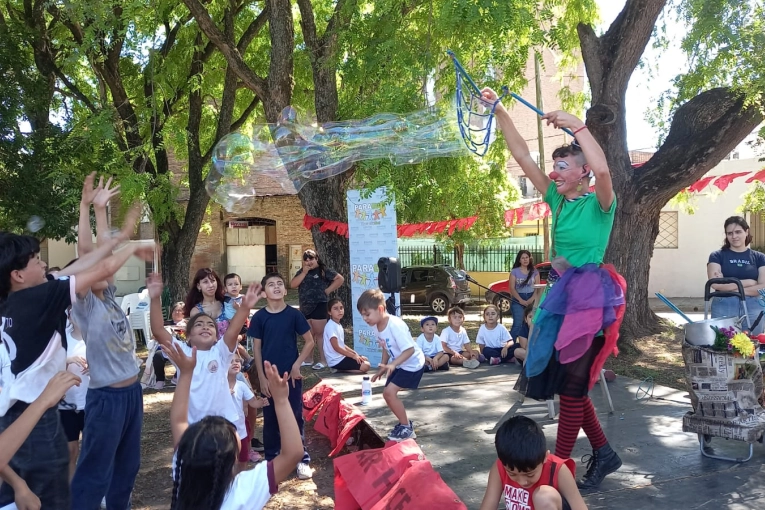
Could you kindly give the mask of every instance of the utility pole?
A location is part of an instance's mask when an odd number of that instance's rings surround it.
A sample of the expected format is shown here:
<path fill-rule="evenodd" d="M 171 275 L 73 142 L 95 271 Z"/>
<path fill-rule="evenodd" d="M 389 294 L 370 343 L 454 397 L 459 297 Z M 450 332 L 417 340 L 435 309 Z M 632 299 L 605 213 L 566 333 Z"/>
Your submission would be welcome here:
<path fill-rule="evenodd" d="M 535 74 L 536 96 L 536 106 L 540 111 L 544 111 L 542 89 L 540 63 L 541 57 L 541 53 L 535 51 Z M 546 174 L 545 161 L 545 153 L 543 129 L 543 122 L 540 116 L 537 116 L 538 139 L 539 161 L 539 166 L 542 172 Z M 543 255 L 546 262 L 550 257 L 549 232 L 549 216 L 543 217 Z"/>

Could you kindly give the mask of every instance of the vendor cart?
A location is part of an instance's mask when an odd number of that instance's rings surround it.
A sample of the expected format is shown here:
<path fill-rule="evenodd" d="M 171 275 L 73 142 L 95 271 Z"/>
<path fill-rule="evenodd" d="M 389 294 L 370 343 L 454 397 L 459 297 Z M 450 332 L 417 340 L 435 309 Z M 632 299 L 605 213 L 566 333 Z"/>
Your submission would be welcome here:
<path fill-rule="evenodd" d="M 762 370 L 758 358 L 758 345 L 755 345 L 754 356 L 744 357 L 734 351 L 720 351 L 712 348 L 714 342 L 708 342 L 707 329 L 714 334 L 711 326 L 724 327 L 745 322 L 746 327 L 736 327 L 737 331 L 751 329 L 746 308 L 744 289 L 740 281 L 732 278 L 718 278 L 707 281 L 704 296 L 705 304 L 704 321 L 694 322 L 686 325 L 682 348 L 689 394 L 693 408 L 683 418 L 683 431 L 698 434 L 700 453 L 705 457 L 735 462 L 746 462 L 753 457 L 753 442 L 762 442 L 765 431 L 765 410 L 762 406 L 763 381 Z M 710 300 L 715 297 L 737 297 L 743 302 L 744 318 L 709 319 Z M 721 438 L 746 442 L 749 446 L 748 456 L 736 458 L 713 454 L 712 438 Z M 737 284 L 738 292 L 712 292 L 712 284 Z"/>

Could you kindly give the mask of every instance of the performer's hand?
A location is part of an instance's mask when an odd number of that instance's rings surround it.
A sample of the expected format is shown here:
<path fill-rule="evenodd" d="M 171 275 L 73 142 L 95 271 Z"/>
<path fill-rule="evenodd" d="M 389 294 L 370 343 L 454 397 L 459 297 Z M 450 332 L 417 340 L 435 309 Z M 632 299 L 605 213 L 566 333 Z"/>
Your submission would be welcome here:
<path fill-rule="evenodd" d="M 501 349 L 501 358 L 505 358 L 507 355 L 508 350 L 508 346 L 506 346 Z"/>
<path fill-rule="evenodd" d="M 542 119 L 547 121 L 547 125 L 553 125 L 557 128 L 567 128 L 571 130 L 575 130 L 585 126 L 584 122 L 575 116 L 564 111 L 556 111 L 550 112 L 542 116 Z"/>
<path fill-rule="evenodd" d="M 489 103 L 493 103 L 497 102 L 495 107 L 495 113 L 497 109 L 498 110 L 506 114 L 506 110 L 504 106 L 501 101 L 497 103 L 499 97 L 497 93 L 492 89 L 488 87 L 484 87 L 481 92 L 483 99 Z"/>

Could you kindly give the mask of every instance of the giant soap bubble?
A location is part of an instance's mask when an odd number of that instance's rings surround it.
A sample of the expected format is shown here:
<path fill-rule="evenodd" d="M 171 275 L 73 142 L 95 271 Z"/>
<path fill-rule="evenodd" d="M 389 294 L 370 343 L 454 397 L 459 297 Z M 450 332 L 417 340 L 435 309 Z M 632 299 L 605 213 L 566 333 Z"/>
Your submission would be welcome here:
<path fill-rule="evenodd" d="M 279 187 L 287 191 L 299 190 L 309 181 L 325 179 L 347 171 L 358 161 L 388 158 L 394 165 L 412 164 L 438 157 L 451 157 L 469 154 L 458 127 L 456 112 L 429 109 L 406 114 L 382 113 L 366 119 L 324 123 L 320 125 L 300 121 L 293 107 L 286 107 L 276 124 L 254 126 L 252 137 L 237 132 L 226 136 L 214 147 L 212 159 L 213 164 L 206 181 L 206 188 L 211 198 L 229 212 L 242 215 L 252 207 L 257 188 L 263 194 L 275 194 Z"/>

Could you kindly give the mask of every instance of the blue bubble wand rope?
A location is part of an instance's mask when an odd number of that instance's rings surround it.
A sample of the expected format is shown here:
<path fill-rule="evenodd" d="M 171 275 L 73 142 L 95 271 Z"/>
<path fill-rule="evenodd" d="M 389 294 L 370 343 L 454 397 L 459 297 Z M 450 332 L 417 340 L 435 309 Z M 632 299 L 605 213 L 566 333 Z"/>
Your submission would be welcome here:
<path fill-rule="evenodd" d="M 466 71 L 461 65 L 453 52 L 449 49 L 447 53 L 454 63 L 456 74 L 456 100 L 458 123 L 461 135 L 468 149 L 479 157 L 486 154 L 491 140 L 492 127 L 496 105 L 508 92 L 507 87 L 503 87 L 503 94 L 495 102 L 490 102 L 485 99 L 480 90 Z M 476 122 L 481 127 L 475 127 Z M 469 94 L 465 95 L 465 88 Z"/>
<path fill-rule="evenodd" d="M 475 95 L 482 100 L 484 104 L 489 105 L 490 103 L 483 99 L 480 90 L 469 75 L 461 65 L 453 52 L 449 49 L 447 53 L 452 59 L 455 66 L 457 77 L 457 96 L 458 118 L 460 131 L 469 149 L 480 156 L 484 155 L 488 147 L 488 143 L 491 129 L 490 129 L 493 118 L 496 105 L 504 96 L 509 95 L 541 116 L 545 116 L 545 113 L 529 102 L 524 99 L 516 93 L 510 92 L 506 86 L 502 87 L 502 95 L 491 105 L 491 109 L 488 120 L 485 139 L 480 143 L 476 143 L 471 136 L 471 132 L 479 132 L 484 130 L 474 129 L 470 127 L 470 117 L 474 115 L 477 116 L 488 116 L 477 112 L 469 108 Z M 466 81 L 471 93 L 471 101 L 466 101 L 462 91 L 462 80 Z M 563 127 L 562 130 L 574 138 L 573 131 Z M 467 123 L 465 120 L 465 106 L 467 106 L 468 116 Z"/>

